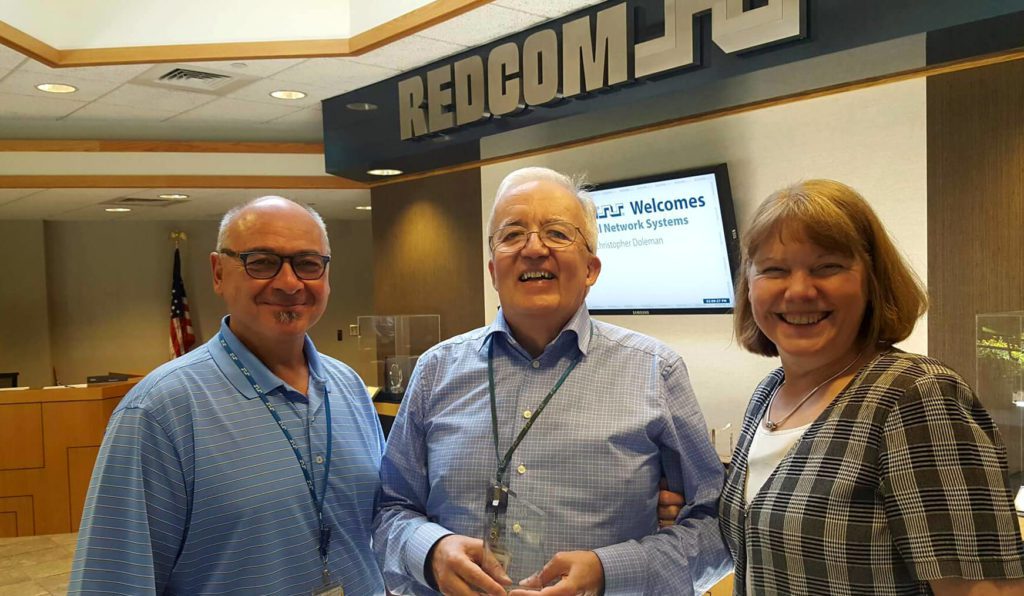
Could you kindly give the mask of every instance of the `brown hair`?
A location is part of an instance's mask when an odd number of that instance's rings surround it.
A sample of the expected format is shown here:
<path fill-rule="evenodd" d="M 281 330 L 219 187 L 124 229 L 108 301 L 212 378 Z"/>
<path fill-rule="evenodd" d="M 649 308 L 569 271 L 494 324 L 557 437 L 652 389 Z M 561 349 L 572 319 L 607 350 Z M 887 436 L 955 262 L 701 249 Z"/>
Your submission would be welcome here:
<path fill-rule="evenodd" d="M 734 333 L 740 344 L 750 352 L 766 356 L 778 356 L 777 347 L 758 327 L 754 319 L 749 298 L 749 274 L 753 258 L 761 247 L 773 237 L 780 237 L 784 230 L 798 230 L 808 241 L 825 249 L 856 258 L 864 265 L 867 285 L 867 307 L 858 337 L 864 346 L 880 342 L 893 345 L 909 336 L 917 320 L 927 309 L 927 295 L 919 279 L 899 253 L 878 217 L 864 198 L 849 186 L 836 181 L 819 179 L 802 182 L 775 192 L 761 203 L 743 236 L 741 246 L 741 262 L 735 287 Z"/>

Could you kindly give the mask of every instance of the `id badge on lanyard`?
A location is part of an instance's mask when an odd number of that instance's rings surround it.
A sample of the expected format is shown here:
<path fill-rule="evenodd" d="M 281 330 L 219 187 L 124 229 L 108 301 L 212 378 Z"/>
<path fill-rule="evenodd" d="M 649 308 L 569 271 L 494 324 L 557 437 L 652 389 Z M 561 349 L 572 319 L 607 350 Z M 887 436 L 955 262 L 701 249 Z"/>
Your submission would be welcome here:
<path fill-rule="evenodd" d="M 328 564 L 328 557 L 331 534 L 331 528 L 324 522 L 323 509 L 327 491 L 332 449 L 332 432 L 329 391 L 325 387 L 323 399 L 326 429 L 326 456 L 324 460 L 324 474 L 322 494 L 318 499 L 311 473 L 291 434 L 261 387 L 256 381 L 251 372 L 242 363 L 223 337 L 219 339 L 222 347 L 249 383 L 277 424 L 291 447 L 302 472 L 317 515 L 318 527 L 318 551 L 322 564 L 322 581 L 320 586 L 311 592 L 315 595 L 344 596 L 344 591 L 340 582 L 331 580 Z"/>

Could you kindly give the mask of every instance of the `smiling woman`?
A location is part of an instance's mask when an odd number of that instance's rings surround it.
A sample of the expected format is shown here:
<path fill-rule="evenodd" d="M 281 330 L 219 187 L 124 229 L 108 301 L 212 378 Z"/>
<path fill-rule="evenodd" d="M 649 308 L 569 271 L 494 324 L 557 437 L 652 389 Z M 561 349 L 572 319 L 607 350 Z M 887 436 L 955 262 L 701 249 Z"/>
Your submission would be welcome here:
<path fill-rule="evenodd" d="M 721 499 L 721 525 L 736 566 L 736 594 L 776 591 L 788 594 L 853 593 L 965 593 L 968 589 L 988 588 L 990 593 L 1021 593 L 1024 584 L 1024 550 L 1008 489 L 1005 449 L 993 421 L 961 376 L 936 360 L 900 351 L 892 346 L 907 337 L 926 306 L 926 295 L 867 202 L 855 190 L 835 181 L 813 180 L 774 193 L 758 208 L 744 238 L 733 325 L 739 342 L 752 353 L 780 357 L 782 365 L 759 384 L 749 405 Z"/>

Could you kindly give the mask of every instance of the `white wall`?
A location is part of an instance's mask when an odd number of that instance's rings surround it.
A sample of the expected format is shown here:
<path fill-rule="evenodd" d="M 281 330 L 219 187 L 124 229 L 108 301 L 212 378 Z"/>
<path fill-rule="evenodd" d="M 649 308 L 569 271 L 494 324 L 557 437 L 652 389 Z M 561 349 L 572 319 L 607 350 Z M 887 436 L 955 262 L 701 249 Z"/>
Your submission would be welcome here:
<path fill-rule="evenodd" d="M 728 166 L 741 238 L 756 205 L 773 190 L 804 178 L 833 178 L 857 188 L 872 204 L 923 281 L 927 272 L 926 187 L 926 83 L 922 78 L 774 107 L 485 167 L 481 171 L 484 226 L 499 182 L 509 171 L 529 165 L 547 166 L 568 173 L 586 173 L 594 183 L 726 162 Z M 753 387 L 778 361 L 744 353 L 731 338 L 731 315 L 680 315 L 676 316 L 609 316 L 602 319 L 660 338 L 683 355 L 709 426 L 739 425 Z M 923 319 L 901 348 L 921 353 L 927 351 L 927 327 Z M 485 311 L 490 317 L 498 303 L 485 268 L 481 275 L 485 290 Z M 719 449 L 725 451 L 727 438 L 720 440 Z"/>

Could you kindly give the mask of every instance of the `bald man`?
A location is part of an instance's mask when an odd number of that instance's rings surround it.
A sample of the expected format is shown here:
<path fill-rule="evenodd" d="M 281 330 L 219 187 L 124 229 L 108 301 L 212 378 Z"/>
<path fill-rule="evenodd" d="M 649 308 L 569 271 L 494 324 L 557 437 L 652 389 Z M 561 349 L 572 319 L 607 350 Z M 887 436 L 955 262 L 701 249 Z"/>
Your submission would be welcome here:
<path fill-rule="evenodd" d="M 137 594 L 309 594 L 313 593 L 384 594 L 383 580 L 369 547 L 380 458 L 384 442 L 376 414 L 361 379 L 343 363 L 317 352 L 307 333 L 325 311 L 330 291 L 328 276 L 330 249 L 324 222 L 316 212 L 281 197 L 263 197 L 230 210 L 221 222 L 216 251 L 210 255 L 214 289 L 224 300 L 228 311 L 217 334 L 203 346 L 154 370 L 126 395 L 112 415 L 91 479 L 68 593 Z"/>

